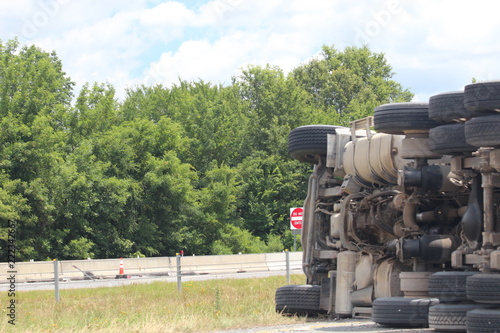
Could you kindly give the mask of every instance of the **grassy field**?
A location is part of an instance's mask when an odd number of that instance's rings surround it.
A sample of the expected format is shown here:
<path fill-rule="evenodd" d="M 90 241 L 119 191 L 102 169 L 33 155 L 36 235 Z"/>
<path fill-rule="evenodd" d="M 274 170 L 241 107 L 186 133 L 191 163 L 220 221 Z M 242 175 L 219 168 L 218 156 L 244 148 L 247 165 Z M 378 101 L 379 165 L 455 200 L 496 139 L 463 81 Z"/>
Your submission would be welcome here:
<path fill-rule="evenodd" d="M 141 284 L 110 288 L 60 290 L 61 302 L 54 302 L 54 291 L 42 291 L 16 292 L 16 326 L 9 324 L 8 309 L 4 306 L 9 304 L 10 299 L 6 293 L 1 294 L 2 307 L 4 315 L 0 322 L 0 332 L 212 332 L 235 328 L 244 328 L 280 324 L 290 324 L 306 321 L 300 318 L 284 317 L 274 312 L 274 293 L 276 288 L 287 284 L 284 275 L 266 278 L 252 279 L 233 279 L 184 282 L 182 292 L 178 293 L 176 283 L 156 282 L 149 284 Z M 292 284 L 302 284 L 306 278 L 302 275 L 292 275 Z"/>

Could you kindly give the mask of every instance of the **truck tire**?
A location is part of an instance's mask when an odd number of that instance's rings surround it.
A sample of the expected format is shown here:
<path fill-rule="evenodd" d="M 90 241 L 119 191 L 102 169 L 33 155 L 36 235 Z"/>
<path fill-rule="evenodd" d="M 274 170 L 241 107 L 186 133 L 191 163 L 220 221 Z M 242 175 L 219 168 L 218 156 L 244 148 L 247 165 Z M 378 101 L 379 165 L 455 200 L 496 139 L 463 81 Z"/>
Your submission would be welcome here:
<path fill-rule="evenodd" d="M 430 129 L 429 134 L 429 147 L 430 151 L 441 154 L 447 154 L 449 155 L 475 151 L 478 149 L 468 143 L 467 143 L 465 135 L 465 123 L 456 123 L 454 124 L 449 124 L 440 126 Z"/>
<path fill-rule="evenodd" d="M 466 119 L 471 118 L 471 112 L 465 108 L 464 103 L 464 91 L 456 91 L 454 92 L 450 92 L 434 95 L 429 98 L 429 117 L 434 120 L 440 122 L 453 122 L 462 119 Z"/>
<path fill-rule="evenodd" d="M 479 308 L 484 308 L 485 304 L 465 303 L 463 304 L 440 304 L 429 307 L 429 327 L 438 331 L 451 332 L 467 332 L 467 312 Z"/>
<path fill-rule="evenodd" d="M 275 295 L 276 311 L 282 314 L 303 315 L 316 315 L 322 312 L 320 309 L 320 298 L 321 286 L 317 285 L 287 285 L 277 289 Z"/>
<path fill-rule="evenodd" d="M 324 125 L 308 125 L 306 126 L 302 126 L 294 129 L 289 133 L 288 142 L 288 154 L 300 162 L 315 164 L 318 162 L 317 155 L 327 155 L 327 134 L 335 134 L 335 129 L 340 126 Z"/>
<path fill-rule="evenodd" d="M 426 131 L 441 124 L 429 118 L 428 107 L 428 103 L 391 103 L 378 106 L 374 111 L 374 127 L 376 131 L 389 134 L 404 134 L 405 131 Z"/>
<path fill-rule="evenodd" d="M 500 332 L 500 309 L 476 309 L 467 312 L 467 321 L 466 325 L 468 333 L 495 333 Z"/>
<path fill-rule="evenodd" d="M 447 271 L 449 272 L 439 272 L 432 274 L 429 278 L 429 295 L 434 298 L 438 298 L 440 302 L 459 302 L 467 300 L 467 293 L 466 286 L 467 278 L 479 272 Z"/>
<path fill-rule="evenodd" d="M 394 327 L 428 327 L 428 319 L 429 307 L 439 303 L 439 299 L 419 298 L 388 297 L 390 298 L 378 298 L 373 302 L 372 311 L 372 320 L 377 323 L 382 325 Z"/>
<path fill-rule="evenodd" d="M 500 114 L 495 115 L 491 115 L 474 118 L 470 120 L 465 123 L 465 135 L 467 143 L 476 147 L 489 147 L 500 146 L 500 138 L 499 134 L 500 128 Z"/>
<path fill-rule="evenodd" d="M 467 278 L 466 289 L 467 299 L 480 303 L 500 304 L 500 274 L 488 274 L 482 273 L 480 274 L 476 274 Z"/>
<path fill-rule="evenodd" d="M 484 114 L 492 113 L 496 111 L 500 111 L 500 81 L 490 81 L 486 82 L 479 82 L 471 84 L 465 86 L 464 91 L 464 106 L 470 111 L 473 116 L 477 116 Z"/>

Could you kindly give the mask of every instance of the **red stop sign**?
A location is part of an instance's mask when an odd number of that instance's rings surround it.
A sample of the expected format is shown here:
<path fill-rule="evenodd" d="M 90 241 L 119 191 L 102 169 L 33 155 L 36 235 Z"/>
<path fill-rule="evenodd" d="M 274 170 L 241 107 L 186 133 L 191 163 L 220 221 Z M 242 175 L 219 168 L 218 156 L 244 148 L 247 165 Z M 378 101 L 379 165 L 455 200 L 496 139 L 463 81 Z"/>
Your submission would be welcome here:
<path fill-rule="evenodd" d="M 303 209 L 302 207 L 299 207 L 295 208 L 291 208 L 290 211 L 290 225 L 292 230 L 297 229 L 302 229 L 303 213 Z"/>

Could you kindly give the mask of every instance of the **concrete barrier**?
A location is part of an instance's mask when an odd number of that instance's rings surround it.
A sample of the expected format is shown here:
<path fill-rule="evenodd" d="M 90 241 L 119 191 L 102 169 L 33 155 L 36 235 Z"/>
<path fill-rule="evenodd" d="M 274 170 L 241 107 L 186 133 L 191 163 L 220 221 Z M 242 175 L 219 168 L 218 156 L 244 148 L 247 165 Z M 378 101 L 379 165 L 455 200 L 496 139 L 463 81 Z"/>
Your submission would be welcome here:
<path fill-rule="evenodd" d="M 16 282 L 26 282 L 30 280 L 30 279 L 35 280 L 33 279 L 41 280 L 49 278 L 53 279 L 54 273 L 54 263 L 50 261 L 44 262 L 23 262 L 15 264 L 15 270 Z M 0 273 L 1 283 L 5 283 L 7 277 L 11 275 L 6 272 L 11 271 L 8 267 L 7 263 L 1 263 Z"/>
<path fill-rule="evenodd" d="M 286 270 L 286 254 L 282 253 L 227 255 L 185 256 L 181 258 L 181 275 L 206 274 L 220 274 L 244 272 L 254 272 Z M 120 259 L 95 259 L 91 260 L 72 260 L 58 261 L 59 278 L 65 280 L 72 280 L 83 279 L 89 276 L 99 279 L 114 278 L 119 274 Z M 133 276 L 177 276 L 177 262 L 176 257 L 152 257 L 150 258 L 123 258 L 125 275 Z M 50 261 L 42 262 L 20 262 L 15 265 L 16 282 L 53 281 L 54 277 L 54 262 Z M 301 268 L 302 252 L 290 252 L 290 268 L 296 270 Z M 6 283 L 11 274 L 7 263 L 0 263 L 0 283 Z"/>
<path fill-rule="evenodd" d="M 270 271 L 284 270 L 283 266 L 286 265 L 286 253 L 270 253 L 266 255 L 266 264 Z M 294 270 L 301 269 L 302 265 L 302 252 L 289 252 L 290 265 L 290 269 Z"/>
<path fill-rule="evenodd" d="M 119 267 L 121 259 L 101 259 L 97 260 L 82 260 L 60 261 L 60 276 L 78 275 L 83 276 L 82 272 L 91 272 L 98 278 L 107 278 L 116 276 L 119 272 Z M 176 271 L 176 261 L 175 257 L 154 257 L 152 258 L 125 258 L 123 259 L 125 274 L 144 275 L 167 275 Z"/>

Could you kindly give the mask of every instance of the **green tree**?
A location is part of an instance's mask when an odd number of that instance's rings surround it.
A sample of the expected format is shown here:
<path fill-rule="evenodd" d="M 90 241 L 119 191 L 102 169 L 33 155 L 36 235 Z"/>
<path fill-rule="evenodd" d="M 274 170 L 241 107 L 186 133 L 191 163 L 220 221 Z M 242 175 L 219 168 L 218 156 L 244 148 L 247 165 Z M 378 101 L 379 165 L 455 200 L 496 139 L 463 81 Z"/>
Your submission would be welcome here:
<path fill-rule="evenodd" d="M 279 67 L 270 67 L 248 66 L 239 77 L 235 78 L 233 84 L 238 88 L 245 107 L 245 111 L 248 118 L 248 140 L 246 146 L 248 150 L 244 157 L 249 156 L 253 150 L 261 150 L 276 154 L 286 155 L 286 138 L 288 133 L 292 128 L 309 123 L 314 119 L 315 109 L 308 103 L 310 96 L 296 81 L 293 77 L 287 77 Z"/>
<path fill-rule="evenodd" d="M 199 242 L 190 242 L 197 236 L 191 236 L 194 232 L 198 237 L 199 235 L 196 231 L 196 226 L 203 222 L 201 213 L 197 211 L 197 194 L 193 185 L 197 179 L 197 175 L 188 164 L 182 163 L 173 152 L 166 152 L 162 158 L 151 157 L 147 162 L 146 169 L 141 185 L 143 192 L 142 203 L 140 207 L 140 218 L 151 223 L 158 229 L 154 239 L 148 244 L 154 244 L 160 255 L 172 255 L 184 248 L 192 252 L 198 251 Z"/>
<path fill-rule="evenodd" d="M 220 231 L 220 238 L 213 242 L 212 250 L 213 254 L 221 255 L 224 254 L 245 254 L 266 252 L 266 244 L 260 238 L 253 235 L 247 230 L 238 227 L 233 225 L 225 225 Z"/>
<path fill-rule="evenodd" d="M 3 226 L 7 225 L 7 219 L 15 219 L 17 227 L 16 239 L 18 248 L 17 256 L 19 260 L 34 258 L 42 258 L 52 246 L 50 230 L 54 222 L 53 215 L 55 211 L 50 190 L 51 179 L 54 175 L 54 169 L 62 160 L 64 155 L 66 135 L 61 124 L 61 116 L 67 111 L 72 95 L 73 84 L 62 70 L 62 65 L 54 52 L 47 53 L 34 46 L 19 47 L 17 40 L 11 40 L 6 43 L 0 42 L 0 172 L 2 177 L 0 186 L 7 192 L 4 201 L 12 203 L 11 199 L 17 198 L 18 204 L 7 206 L 1 222 Z"/>
<path fill-rule="evenodd" d="M 89 136 L 104 132 L 121 121 L 117 102 L 115 98 L 115 88 L 109 84 L 102 84 L 94 83 L 91 88 L 87 82 L 82 88 L 76 100 L 75 108 L 68 114 L 67 119 L 68 125 L 71 129 L 71 134 L 77 137 L 73 139 L 78 141 Z"/>
<path fill-rule="evenodd" d="M 18 41 L 14 39 L 4 44 L 0 39 L 0 116 L 10 115 L 18 119 L 24 124 L 30 124 L 38 114 L 53 114 L 68 105 L 72 97 L 72 88 L 74 84 L 65 74 L 62 70 L 62 64 L 55 52 L 47 53 L 34 46 L 19 47 Z"/>
<path fill-rule="evenodd" d="M 16 39 L 0 45 L 0 250 L 6 246 L 8 221 L 16 221 L 18 259 L 70 258 L 172 255 L 181 250 L 196 254 L 280 251 L 293 244 L 288 219 L 289 207 L 300 206 L 305 194 L 310 167 L 287 157 L 287 136 L 290 130 L 301 125 L 319 123 L 347 125 L 350 120 L 371 114 L 376 106 L 383 103 L 409 100 L 413 95 L 392 79 L 393 73 L 383 54 L 372 53 L 366 48 L 347 48 L 341 52 L 325 46 L 321 57 L 298 67 L 287 75 L 278 67 L 249 66 L 226 87 L 201 81 L 189 82 L 181 80 L 170 88 L 159 86 L 130 88 L 123 103 L 117 101 L 114 87 L 108 84 L 85 84 L 72 105 L 73 84 L 63 71 L 55 52 L 47 53 L 33 46 L 20 47 Z M 2 251 L 0 259 L 6 260 L 7 251 Z"/>
<path fill-rule="evenodd" d="M 218 166 L 215 160 L 210 165 L 209 169 L 205 174 L 204 179 L 199 182 L 203 184 L 201 191 L 201 201 L 206 213 L 210 214 L 217 218 L 220 223 L 227 223 L 237 225 L 241 225 L 241 219 L 238 214 L 236 205 L 243 195 L 241 188 L 241 178 L 236 169 L 224 165 Z"/>
<path fill-rule="evenodd" d="M 392 79 L 394 73 L 387 61 L 384 54 L 371 52 L 366 46 L 360 48 L 356 47 L 347 47 L 342 53 L 331 46 L 323 46 L 322 55 L 318 58 L 314 59 L 309 62 L 294 69 L 291 74 L 304 89 L 308 91 L 312 98 L 313 105 L 324 112 L 317 121 L 325 123 L 340 125 L 347 125 L 350 121 L 371 115 L 375 107 L 385 103 L 410 101 L 413 95 L 408 89 L 403 89 L 401 85 Z"/>
<path fill-rule="evenodd" d="M 289 208 L 302 205 L 304 197 L 300 195 L 306 191 L 307 184 L 304 180 L 309 172 L 307 167 L 291 159 L 275 155 L 269 155 L 259 150 L 240 164 L 239 171 L 243 180 L 242 188 L 246 198 L 240 202 L 239 209 L 245 222 L 244 227 L 256 235 L 266 240 L 269 233 L 281 234 L 289 228 Z"/>

